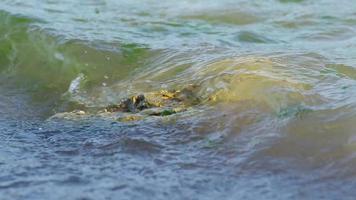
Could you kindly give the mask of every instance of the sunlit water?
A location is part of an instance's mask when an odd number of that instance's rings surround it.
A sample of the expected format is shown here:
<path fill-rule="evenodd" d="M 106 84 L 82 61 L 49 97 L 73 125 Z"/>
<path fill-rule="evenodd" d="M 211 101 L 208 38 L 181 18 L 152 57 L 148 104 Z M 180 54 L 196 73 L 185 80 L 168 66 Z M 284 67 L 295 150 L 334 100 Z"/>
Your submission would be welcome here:
<path fill-rule="evenodd" d="M 356 11 L 355 2 L 348 0 L 265 0 L 221 0 L 149 1 L 93 0 L 87 1 L 63 0 L 0 0 L 0 199 L 178 199 L 354 199 L 356 195 Z M 99 109 L 133 95 L 163 90 L 181 89 L 195 84 L 194 95 L 203 100 L 190 106 L 183 112 L 168 116 L 148 116 L 141 120 L 122 122 L 117 118 L 120 113 L 98 114 Z M 85 110 L 85 115 L 70 113 L 74 110 Z"/>

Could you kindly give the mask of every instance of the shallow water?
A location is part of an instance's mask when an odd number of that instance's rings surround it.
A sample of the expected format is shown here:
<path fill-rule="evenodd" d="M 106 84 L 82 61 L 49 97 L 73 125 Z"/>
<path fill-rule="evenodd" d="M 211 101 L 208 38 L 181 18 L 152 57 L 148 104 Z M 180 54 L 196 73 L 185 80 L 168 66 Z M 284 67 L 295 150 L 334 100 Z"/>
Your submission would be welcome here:
<path fill-rule="evenodd" d="M 68 0 L 61 1 L 39 0 L 0 0 L 0 199 L 226 199 L 354 199 L 356 183 L 356 136 L 354 131 L 356 127 L 356 8 L 353 1 L 311 0 L 269 0 L 263 1 L 227 0 L 143 1 L 100 0 L 83 2 Z M 126 122 L 119 121 L 121 113 L 99 113 L 106 105 L 119 103 L 123 99 L 135 95 L 163 90 L 182 90 L 192 85 L 196 88 L 190 93 L 199 99 L 199 103 L 189 104 L 183 112 L 167 116 L 147 116 L 142 119 Z M 84 110 L 85 114 L 72 113 L 75 110 Z"/>

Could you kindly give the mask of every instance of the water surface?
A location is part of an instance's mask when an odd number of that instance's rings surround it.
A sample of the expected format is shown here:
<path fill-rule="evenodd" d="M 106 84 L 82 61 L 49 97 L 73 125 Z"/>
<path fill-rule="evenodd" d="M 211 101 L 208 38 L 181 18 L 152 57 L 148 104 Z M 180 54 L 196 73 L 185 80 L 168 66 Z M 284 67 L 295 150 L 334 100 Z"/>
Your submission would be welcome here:
<path fill-rule="evenodd" d="M 355 199 L 356 103 L 356 8 L 353 1 L 314 0 L 223 0 L 219 1 L 207 0 L 164 1 L 146 0 L 139 1 L 103 0 L 78 1 L 70 0 L 57 1 L 47 0 L 0 0 L 0 199 L 235 199 Z M 148 116 L 142 119 L 126 122 L 117 119 L 122 113 L 98 114 L 98 110 L 134 95 L 164 90 L 179 90 L 193 85 L 197 87 L 191 92 L 202 101 L 191 105 L 183 112 L 167 116 Z M 84 110 L 85 114 L 74 114 L 74 110 Z"/>

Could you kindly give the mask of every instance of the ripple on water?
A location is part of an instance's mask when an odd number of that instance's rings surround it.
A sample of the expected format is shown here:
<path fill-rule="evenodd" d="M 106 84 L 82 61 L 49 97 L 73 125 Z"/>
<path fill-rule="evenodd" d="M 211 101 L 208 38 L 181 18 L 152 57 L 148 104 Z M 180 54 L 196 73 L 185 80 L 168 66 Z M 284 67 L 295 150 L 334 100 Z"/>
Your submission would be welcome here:
<path fill-rule="evenodd" d="M 242 31 L 237 34 L 236 39 L 241 42 L 252 43 L 275 43 L 275 41 L 266 37 L 253 32 L 247 31 Z"/>
<path fill-rule="evenodd" d="M 200 20 L 208 22 L 214 24 L 220 24 L 218 25 L 225 24 L 242 25 L 246 25 L 261 22 L 264 20 L 261 16 L 255 15 L 251 12 L 236 10 L 212 10 L 208 11 L 204 10 L 204 11 L 197 12 L 192 15 L 187 15 L 182 17 L 185 19 L 189 19 Z"/>

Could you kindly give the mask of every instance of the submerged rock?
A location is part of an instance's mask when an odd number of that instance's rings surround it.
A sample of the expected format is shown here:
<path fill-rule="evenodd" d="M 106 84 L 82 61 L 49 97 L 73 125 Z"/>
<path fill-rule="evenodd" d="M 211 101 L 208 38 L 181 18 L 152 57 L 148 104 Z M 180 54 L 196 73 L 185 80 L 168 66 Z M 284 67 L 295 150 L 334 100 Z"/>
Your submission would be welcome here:
<path fill-rule="evenodd" d="M 128 112 L 135 113 L 151 107 L 149 103 L 148 101 L 147 103 L 145 96 L 141 94 L 141 95 L 130 97 L 132 98 L 125 99 L 121 101 L 118 105 L 110 105 L 104 109 L 108 112 L 120 112 L 118 111 L 124 112 Z"/>
<path fill-rule="evenodd" d="M 91 116 L 98 116 L 106 118 L 110 118 L 122 122 L 127 122 L 143 120 L 149 117 L 161 117 L 173 115 L 185 111 L 189 108 L 202 102 L 200 98 L 196 96 L 198 87 L 197 85 L 190 85 L 180 90 L 163 90 L 155 92 L 150 92 L 130 97 L 122 100 L 117 104 L 113 104 L 108 106 L 103 109 L 81 110 L 77 110 L 70 112 L 59 113 L 52 117 L 53 118 L 79 119 Z"/>
<path fill-rule="evenodd" d="M 86 112 L 82 110 L 74 110 L 70 112 L 67 112 L 57 113 L 50 117 L 48 120 L 59 119 L 80 119 L 84 117 L 84 118 L 89 116 L 91 115 Z"/>
<path fill-rule="evenodd" d="M 161 90 L 161 91 L 142 94 L 128 98 L 123 100 L 118 104 L 114 105 L 110 105 L 104 109 L 107 112 L 122 112 L 137 113 L 141 113 L 145 115 L 156 116 L 165 116 L 174 114 L 186 110 L 186 108 L 200 103 L 202 101 L 196 95 L 196 89 L 199 87 L 196 85 L 190 85 L 180 90 L 170 90 L 172 91 L 165 90 Z"/>
<path fill-rule="evenodd" d="M 140 120 L 144 118 L 144 116 L 140 115 L 130 114 L 132 115 L 125 115 L 118 118 L 117 117 L 117 121 L 124 122 L 136 121 Z"/>
<path fill-rule="evenodd" d="M 186 109 L 184 108 L 151 108 L 153 109 L 148 109 L 141 112 L 141 114 L 151 116 L 166 116 L 175 114 L 181 112 L 186 111 Z"/>

